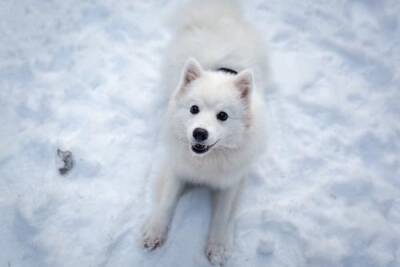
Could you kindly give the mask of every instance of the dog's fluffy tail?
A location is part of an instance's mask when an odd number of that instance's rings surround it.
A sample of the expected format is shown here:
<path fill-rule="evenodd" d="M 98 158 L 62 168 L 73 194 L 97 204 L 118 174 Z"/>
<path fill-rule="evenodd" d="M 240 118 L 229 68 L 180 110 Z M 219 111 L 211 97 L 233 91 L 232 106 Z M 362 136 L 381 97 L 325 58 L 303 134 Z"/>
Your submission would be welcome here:
<path fill-rule="evenodd" d="M 178 13 L 171 17 L 170 21 L 172 28 L 178 31 L 184 31 L 188 29 L 210 27 L 222 24 L 229 24 L 233 21 L 241 20 L 241 14 L 238 2 L 235 0 L 191 0 L 178 9 Z"/>

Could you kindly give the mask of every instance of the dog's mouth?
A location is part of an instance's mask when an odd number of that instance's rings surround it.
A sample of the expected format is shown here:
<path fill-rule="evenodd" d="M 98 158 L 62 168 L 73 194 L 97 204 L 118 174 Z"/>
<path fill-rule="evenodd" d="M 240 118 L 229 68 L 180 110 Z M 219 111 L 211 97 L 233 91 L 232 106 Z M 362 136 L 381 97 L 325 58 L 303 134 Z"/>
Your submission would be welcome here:
<path fill-rule="evenodd" d="M 218 141 L 216 142 L 211 145 L 207 145 L 199 143 L 193 144 L 191 147 L 192 151 L 197 154 L 203 154 L 209 151 Z"/>

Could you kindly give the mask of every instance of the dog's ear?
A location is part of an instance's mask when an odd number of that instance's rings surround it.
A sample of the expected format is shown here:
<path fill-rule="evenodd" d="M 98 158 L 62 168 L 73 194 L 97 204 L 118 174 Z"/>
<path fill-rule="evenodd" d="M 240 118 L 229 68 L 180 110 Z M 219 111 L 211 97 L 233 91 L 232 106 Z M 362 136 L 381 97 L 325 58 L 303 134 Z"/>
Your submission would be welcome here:
<path fill-rule="evenodd" d="M 253 75 L 251 71 L 249 70 L 243 70 L 236 76 L 235 81 L 235 85 L 238 90 L 239 90 L 241 98 L 246 99 L 248 99 L 251 93 L 253 85 Z"/>
<path fill-rule="evenodd" d="M 184 67 L 183 74 L 183 87 L 187 86 L 188 84 L 197 79 L 202 75 L 203 70 L 200 64 L 197 60 L 193 58 L 189 58 L 186 62 Z"/>

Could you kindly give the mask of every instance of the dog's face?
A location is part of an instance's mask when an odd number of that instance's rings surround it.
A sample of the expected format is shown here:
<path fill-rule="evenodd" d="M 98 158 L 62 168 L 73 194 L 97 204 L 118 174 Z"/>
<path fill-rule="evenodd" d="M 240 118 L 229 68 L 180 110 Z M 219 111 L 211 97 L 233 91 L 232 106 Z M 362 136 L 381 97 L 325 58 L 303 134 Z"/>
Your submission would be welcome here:
<path fill-rule="evenodd" d="M 252 86 L 252 74 L 248 71 L 243 71 L 236 75 L 221 72 L 205 71 L 195 59 L 189 59 L 184 68 L 182 75 L 181 82 L 174 97 L 175 107 L 172 112 L 174 132 L 179 140 L 186 144 L 188 148 L 196 155 L 205 155 L 213 150 L 235 148 L 239 147 L 243 140 L 244 135 L 251 122 L 250 111 L 250 97 Z"/>

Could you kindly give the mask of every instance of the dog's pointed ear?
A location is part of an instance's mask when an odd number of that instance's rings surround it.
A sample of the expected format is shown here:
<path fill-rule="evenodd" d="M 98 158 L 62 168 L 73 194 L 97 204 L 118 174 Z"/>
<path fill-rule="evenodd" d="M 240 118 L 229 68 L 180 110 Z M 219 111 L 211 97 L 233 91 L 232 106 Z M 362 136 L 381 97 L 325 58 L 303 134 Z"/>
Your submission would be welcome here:
<path fill-rule="evenodd" d="M 235 81 L 235 85 L 238 90 L 239 90 L 241 98 L 246 99 L 248 99 L 251 93 L 253 86 L 253 75 L 251 71 L 249 70 L 243 70 L 236 76 Z"/>
<path fill-rule="evenodd" d="M 184 87 L 193 81 L 199 78 L 202 74 L 203 70 L 200 64 L 197 60 L 193 58 L 189 58 L 186 62 L 184 67 L 183 74 L 183 87 Z"/>

